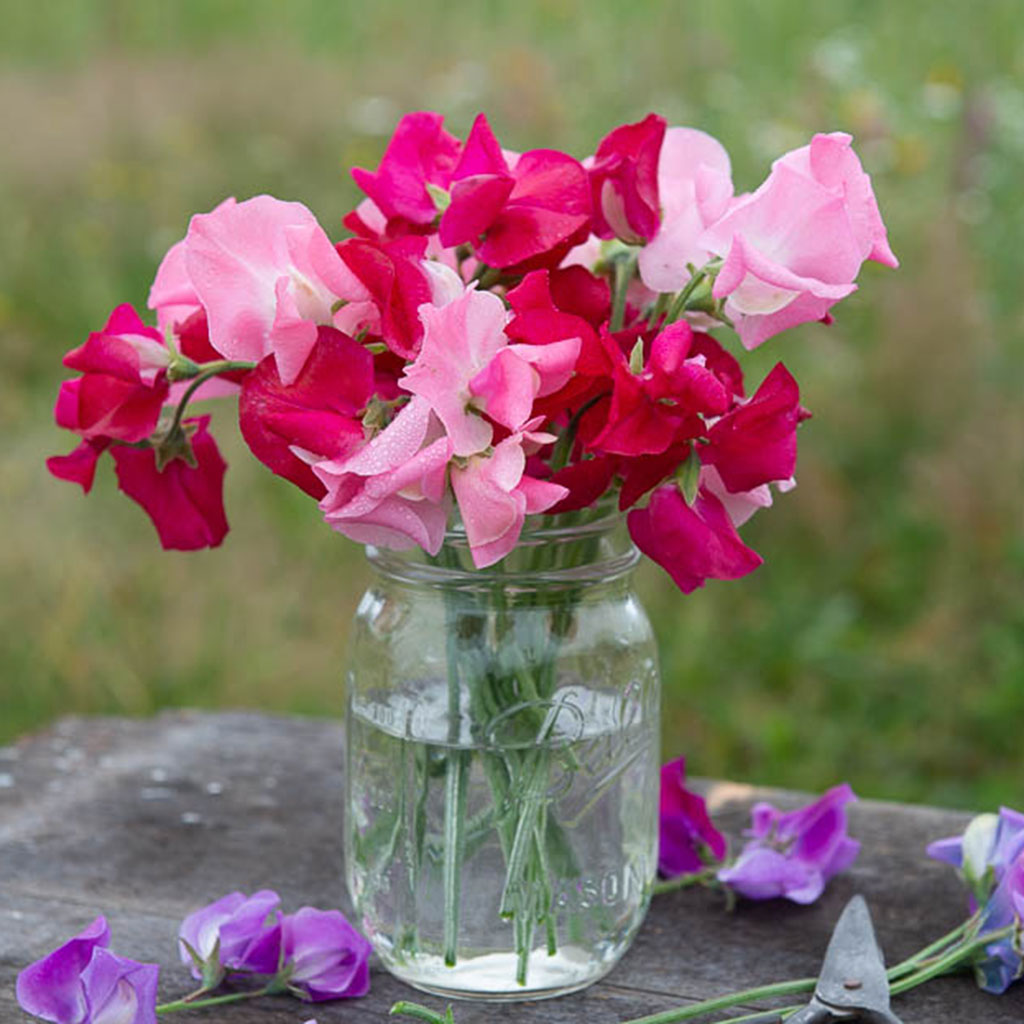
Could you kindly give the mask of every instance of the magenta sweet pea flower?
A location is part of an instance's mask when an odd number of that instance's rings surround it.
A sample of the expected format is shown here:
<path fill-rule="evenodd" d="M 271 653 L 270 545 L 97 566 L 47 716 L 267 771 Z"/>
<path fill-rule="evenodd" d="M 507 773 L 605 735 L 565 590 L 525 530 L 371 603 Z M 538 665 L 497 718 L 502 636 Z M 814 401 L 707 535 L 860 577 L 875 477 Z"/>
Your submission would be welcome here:
<path fill-rule="evenodd" d="M 757 803 L 752 810 L 752 827 L 746 834 L 751 837 L 734 864 L 717 872 L 719 881 L 737 893 L 752 899 L 786 898 L 801 904 L 809 904 L 820 896 L 829 878 L 847 869 L 857 857 L 861 843 L 848 837 L 845 805 L 857 799 L 848 784 L 842 784 L 829 790 L 814 803 L 798 810 L 784 813 L 767 803 Z"/>
<path fill-rule="evenodd" d="M 711 858 L 719 862 L 726 856 L 726 842 L 724 836 L 711 824 L 704 799 L 685 787 L 685 758 L 679 758 L 663 765 L 661 771 L 658 871 L 665 878 L 701 871 Z"/>
<path fill-rule="evenodd" d="M 290 991 L 301 998 L 313 1002 L 363 996 L 369 991 L 370 984 L 368 962 L 372 946 L 347 920 L 340 911 L 321 911 L 307 906 L 294 913 L 284 917 L 282 922 L 285 974 Z"/>
<path fill-rule="evenodd" d="M 374 392 L 374 359 L 366 348 L 333 327 L 319 327 L 317 340 L 299 375 L 291 385 L 282 383 L 274 358 L 267 357 L 244 379 L 239 402 L 239 424 L 243 436 L 255 456 L 275 473 L 287 479 L 318 500 L 327 493 L 324 484 L 315 474 L 307 461 L 295 455 L 296 448 L 328 460 L 346 457 L 364 444 L 364 431 L 361 417 Z"/>
<path fill-rule="evenodd" d="M 650 113 L 643 121 L 618 127 L 608 134 L 598 146 L 588 172 L 592 193 L 594 223 L 593 231 L 600 239 L 616 237 L 629 244 L 640 244 L 654 237 L 659 228 L 660 210 L 658 173 L 659 159 L 666 128 L 665 118 Z"/>
<path fill-rule="evenodd" d="M 80 371 L 82 376 L 62 384 L 55 409 L 55 418 L 58 425 L 87 439 L 110 438 L 128 442 L 142 441 L 154 430 L 170 389 L 165 376 L 171 356 L 159 332 L 145 325 L 130 305 L 124 304 L 113 310 L 104 329 L 91 334 L 85 344 L 67 353 L 63 361 L 68 368 Z"/>
<path fill-rule="evenodd" d="M 227 970 L 242 971 L 273 975 L 277 972 L 280 960 L 281 932 L 279 908 L 280 898 L 276 892 L 264 889 L 248 897 L 239 892 L 229 894 L 191 914 L 183 920 L 179 930 L 179 952 L 183 963 L 190 967 L 192 975 L 209 986 L 216 984 Z M 196 963 L 193 951 L 202 964 L 202 968 Z"/>
<path fill-rule="evenodd" d="M 452 177 L 451 200 L 439 223 L 440 243 L 449 247 L 471 242 L 479 259 L 493 267 L 557 265 L 571 248 L 585 239 L 590 226 L 591 203 L 587 172 L 575 158 L 556 150 L 538 149 L 518 155 L 503 151 L 483 114 L 477 117 Z"/>
<path fill-rule="evenodd" d="M 101 916 L 79 934 L 40 960 L 26 967 L 18 976 L 16 990 L 18 1004 L 29 1014 L 57 1024 L 155 1024 L 156 989 L 159 970 L 157 965 L 145 964 L 117 956 L 108 950 L 110 935 L 106 920 Z"/>
<path fill-rule="evenodd" d="M 687 594 L 702 586 L 708 578 L 735 579 L 750 573 L 762 563 L 761 557 L 741 540 L 721 501 L 705 487 L 700 488 L 692 508 L 673 482 L 654 491 L 646 508 L 630 510 L 627 520 L 630 535 L 640 550 L 667 571 L 683 592 Z"/>
<path fill-rule="evenodd" d="M 165 549 L 188 550 L 219 546 L 228 531 L 223 502 L 223 480 L 227 467 L 208 428 L 209 415 L 185 420 L 182 427 L 186 430 L 193 465 L 183 457 L 175 457 L 161 469 L 157 467 L 156 452 L 152 447 L 138 448 L 115 444 L 112 449 L 120 489 L 141 506 L 151 518 Z"/>

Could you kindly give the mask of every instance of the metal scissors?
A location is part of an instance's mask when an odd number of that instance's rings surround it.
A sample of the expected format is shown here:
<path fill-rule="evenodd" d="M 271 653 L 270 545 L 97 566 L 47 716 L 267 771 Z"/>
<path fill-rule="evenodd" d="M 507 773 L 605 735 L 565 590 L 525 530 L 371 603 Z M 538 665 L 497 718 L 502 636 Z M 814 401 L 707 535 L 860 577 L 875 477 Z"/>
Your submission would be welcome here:
<path fill-rule="evenodd" d="M 858 895 L 853 897 L 844 909 L 833 931 L 813 996 L 808 1005 L 785 1019 L 787 1024 L 828 1024 L 832 1022 L 857 1021 L 867 1024 L 902 1024 L 891 1011 L 889 987 L 883 956 L 875 935 L 870 913 L 863 897 Z M 777 1013 L 770 1013 L 751 1019 L 749 1024 L 779 1024 L 783 1018 Z"/>

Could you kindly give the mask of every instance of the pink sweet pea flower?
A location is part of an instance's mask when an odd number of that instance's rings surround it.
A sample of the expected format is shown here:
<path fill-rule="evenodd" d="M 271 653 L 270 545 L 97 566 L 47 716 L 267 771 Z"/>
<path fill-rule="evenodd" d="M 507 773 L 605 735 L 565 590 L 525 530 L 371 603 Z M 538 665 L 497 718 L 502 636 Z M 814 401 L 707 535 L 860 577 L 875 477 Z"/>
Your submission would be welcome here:
<path fill-rule="evenodd" d="M 169 391 L 165 374 L 171 357 L 159 332 L 145 325 L 129 304 L 123 304 L 113 310 L 104 329 L 91 334 L 85 344 L 67 353 L 63 361 L 68 368 L 80 371 L 82 376 L 62 384 L 55 409 L 56 424 L 87 439 L 111 438 L 127 442 L 144 440 L 154 429 Z"/>
<path fill-rule="evenodd" d="M 654 491 L 647 507 L 630 511 L 627 521 L 630 534 L 639 549 L 668 572 L 683 592 L 688 593 L 702 586 L 707 578 L 736 579 L 750 573 L 762 563 L 761 557 L 742 542 L 720 501 L 705 488 L 700 489 L 693 506 L 689 506 L 675 484 L 667 484 Z"/>
<path fill-rule="evenodd" d="M 719 862 L 726 856 L 726 842 L 724 836 L 711 824 L 704 799 L 685 787 L 685 758 L 679 758 L 663 765 L 661 771 L 658 871 L 665 878 L 701 871 L 710 857 Z"/>
<path fill-rule="evenodd" d="M 710 135 L 693 128 L 675 127 L 667 129 L 660 152 L 657 180 L 662 209 L 660 228 L 639 254 L 638 265 L 641 281 L 654 292 L 673 292 L 679 290 L 689 278 L 688 262 L 700 268 L 711 256 L 702 239 L 704 230 L 724 215 L 733 197 L 730 159 L 724 147 Z"/>
<path fill-rule="evenodd" d="M 618 127 L 606 136 L 598 146 L 588 172 L 592 195 L 594 235 L 607 239 L 616 237 L 629 244 L 641 244 L 657 235 L 661 216 L 659 197 L 659 158 L 666 128 L 665 118 L 650 113 L 643 121 Z"/>
<path fill-rule="evenodd" d="M 591 206 L 587 172 L 577 160 L 559 151 L 539 149 L 514 157 L 512 167 L 483 114 L 477 116 L 459 162 L 452 175 L 451 202 L 441 218 L 439 229 L 441 243 L 449 247 L 471 242 L 479 259 L 493 267 L 506 268 L 522 265 L 556 265 L 573 246 L 584 240 L 589 230 Z"/>
<path fill-rule="evenodd" d="M 421 111 L 407 114 L 400 119 L 376 172 L 354 167 L 351 173 L 354 180 L 374 204 L 373 209 L 362 209 L 362 219 L 376 228 L 380 227 L 379 216 L 389 222 L 407 222 L 409 229 L 420 230 L 430 227 L 436 217 L 436 207 L 426 188 L 428 183 L 447 190 L 461 150 L 459 140 L 442 129 L 443 117 L 437 113 Z"/>
<path fill-rule="evenodd" d="M 454 462 L 451 468 L 451 480 L 475 566 L 482 569 L 504 558 L 515 546 L 521 533 L 526 515 L 546 511 L 569 494 L 567 487 L 525 476 L 526 456 L 524 444 L 534 447 L 554 440 L 552 435 L 527 433 L 512 434 L 494 447 L 493 454 L 472 456 L 463 467 Z"/>
<path fill-rule="evenodd" d="M 159 967 L 119 957 L 108 950 L 110 935 L 105 919 L 100 917 L 83 931 L 43 958 L 20 971 L 16 985 L 16 995 L 20 1008 L 33 1016 L 60 1024 L 156 1024 L 156 993 Z"/>
<path fill-rule="evenodd" d="M 239 203 L 229 199 L 210 214 L 193 216 L 184 244 L 186 272 L 208 317 L 210 344 L 226 358 L 257 361 L 273 353 L 283 383 L 294 382 L 316 340 L 317 326 L 335 323 L 334 307 L 339 299 L 348 303 L 339 313 L 338 323 L 348 326 L 373 312 L 369 293 L 342 260 L 309 210 L 299 203 L 285 202 L 264 195 Z"/>
<path fill-rule="evenodd" d="M 505 331 L 508 315 L 500 298 L 492 293 L 472 289 L 442 306 L 423 305 L 419 311 L 426 330 L 418 359 L 407 368 L 400 386 L 427 401 L 450 436 L 455 456 L 468 456 L 484 450 L 493 438 L 493 425 L 482 416 L 483 412 L 513 432 L 521 428 L 530 416 L 535 397 L 558 390 L 571 375 L 580 346 L 579 339 L 567 339 L 544 345 L 510 345 Z"/>
<path fill-rule="evenodd" d="M 242 434 L 255 456 L 276 474 L 288 479 L 319 501 L 327 491 L 323 483 L 314 473 L 307 461 L 295 455 L 293 447 L 326 459 L 344 458 L 363 445 L 364 433 L 361 416 L 374 391 L 374 364 L 369 351 L 346 335 L 330 327 L 320 327 L 316 343 L 296 380 L 288 386 L 282 383 L 273 358 L 265 358 L 245 379 L 239 402 L 239 421 Z"/>
<path fill-rule="evenodd" d="M 299 998 L 312 1002 L 366 996 L 370 987 L 368 960 L 372 951 L 370 943 L 351 925 L 340 911 L 321 911 L 307 906 L 292 914 L 286 915 L 281 923 L 285 966 L 284 971 L 289 990 Z"/>
<path fill-rule="evenodd" d="M 97 463 L 102 454 L 111 444 L 110 440 L 105 438 L 97 438 L 83 441 L 67 455 L 50 457 L 46 461 L 47 468 L 54 477 L 69 482 L 75 483 L 82 487 L 84 493 L 88 494 L 93 485 Z"/>
<path fill-rule="evenodd" d="M 162 470 L 157 468 L 155 451 L 152 447 L 138 448 L 115 444 L 111 449 L 121 490 L 144 508 L 152 520 L 165 549 L 188 550 L 219 546 L 228 530 L 223 504 L 223 479 L 227 468 L 208 429 L 210 416 L 184 420 L 182 425 L 188 435 L 194 466 L 180 457 L 173 458 Z"/>
<path fill-rule="evenodd" d="M 849 145 L 850 137 L 842 133 L 816 136 L 810 145 L 776 160 L 768 178 L 753 194 L 740 201 L 702 235 L 699 243 L 725 259 L 712 290 L 715 298 L 726 298 L 726 311 L 735 321 L 742 344 L 750 350 L 781 331 L 806 321 L 824 319 L 832 305 L 857 289 L 854 281 L 865 258 L 896 266 L 867 176 Z"/>
<path fill-rule="evenodd" d="M 814 803 L 798 810 L 784 813 L 767 803 L 757 803 L 752 810 L 752 827 L 746 834 L 751 837 L 735 863 L 717 872 L 719 881 L 739 894 L 752 899 L 783 897 L 800 904 L 809 904 L 820 896 L 828 880 L 851 866 L 859 853 L 860 843 L 848 837 L 845 805 L 857 799 L 848 784 L 832 787 Z"/>
<path fill-rule="evenodd" d="M 351 455 L 339 459 L 314 462 L 311 468 L 327 489 L 319 505 L 329 526 L 359 543 L 372 544 L 403 550 L 417 545 L 436 555 L 443 541 L 448 512 L 444 500 L 447 465 L 452 453 L 452 444 L 425 399 L 414 397 L 385 429 Z"/>

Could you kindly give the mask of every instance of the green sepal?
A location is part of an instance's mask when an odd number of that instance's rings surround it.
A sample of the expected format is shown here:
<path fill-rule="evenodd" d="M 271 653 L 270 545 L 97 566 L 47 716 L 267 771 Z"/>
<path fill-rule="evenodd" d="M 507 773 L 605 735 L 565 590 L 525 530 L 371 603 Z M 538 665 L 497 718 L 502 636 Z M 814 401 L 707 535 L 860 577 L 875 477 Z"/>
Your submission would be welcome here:
<path fill-rule="evenodd" d="M 692 506 L 697 496 L 699 486 L 701 463 L 696 451 L 691 447 L 687 457 L 676 471 L 676 483 L 687 504 Z"/>
<path fill-rule="evenodd" d="M 631 351 L 629 359 L 629 368 L 632 374 L 637 375 L 642 374 L 644 367 L 644 344 L 643 339 L 638 338 Z"/>
<path fill-rule="evenodd" d="M 438 214 L 444 214 L 450 205 L 451 201 L 451 196 L 448 191 L 432 183 L 427 182 L 425 187 L 431 199 Z"/>
<path fill-rule="evenodd" d="M 191 445 L 190 437 L 197 429 L 196 423 L 174 425 L 173 420 L 170 425 L 158 428 L 150 439 L 150 445 L 154 450 L 157 470 L 161 472 L 175 459 L 180 458 L 192 468 L 197 468 L 198 463 Z"/>
<path fill-rule="evenodd" d="M 177 352 L 172 358 L 167 368 L 167 380 L 172 383 L 193 378 L 199 375 L 201 371 L 200 365 Z"/>

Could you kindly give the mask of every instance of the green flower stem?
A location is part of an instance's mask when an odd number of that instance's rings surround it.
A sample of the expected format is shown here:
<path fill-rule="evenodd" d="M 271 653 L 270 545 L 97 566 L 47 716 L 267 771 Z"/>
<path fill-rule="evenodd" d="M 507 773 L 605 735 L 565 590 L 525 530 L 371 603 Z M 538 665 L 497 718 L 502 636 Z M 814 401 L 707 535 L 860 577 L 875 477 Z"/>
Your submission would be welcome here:
<path fill-rule="evenodd" d="M 654 884 L 652 888 L 652 895 L 659 895 L 698 885 L 710 885 L 715 884 L 716 870 L 711 867 L 702 871 L 683 874 Z"/>
<path fill-rule="evenodd" d="M 609 327 L 612 332 L 621 330 L 624 324 L 627 290 L 636 270 L 638 255 L 638 250 L 632 250 L 625 254 L 617 254 L 613 261 L 614 274 L 613 303 Z"/>
<path fill-rule="evenodd" d="M 407 1001 L 399 1001 L 392 1005 L 389 1011 L 389 1015 L 405 1015 L 423 1021 L 427 1024 L 444 1024 L 452 1019 L 450 1006 L 444 1016 L 420 1004 Z"/>
<path fill-rule="evenodd" d="M 664 325 L 668 325 L 680 318 L 685 310 L 687 302 L 705 278 L 704 269 L 694 272 L 684 288 L 679 292 L 669 308 L 664 321 Z"/>
<path fill-rule="evenodd" d="M 973 955 L 993 943 L 1013 935 L 1017 927 L 1016 923 L 1004 928 L 982 934 L 966 942 L 959 944 L 945 954 L 936 958 L 916 972 L 895 982 L 889 990 L 893 996 L 909 990 L 933 978 L 950 971 L 969 961 Z"/>
<path fill-rule="evenodd" d="M 182 999 L 156 1006 L 156 1014 L 162 1014 L 186 1010 L 199 1009 L 212 1006 L 223 1005 L 242 1001 L 282 992 L 283 991 L 276 979 L 260 989 L 231 993 L 200 1000 L 187 997 Z"/>
<path fill-rule="evenodd" d="M 721 1009 L 725 1009 L 756 1000 L 803 993 L 813 991 L 818 979 L 806 978 L 797 980 L 766 985 L 726 994 L 722 996 L 675 1008 L 625 1022 L 625 1024 L 673 1024 L 706 1014 Z M 759 1011 L 757 1016 L 761 1015 L 766 1011 Z"/>
<path fill-rule="evenodd" d="M 961 939 L 971 926 L 975 924 L 980 915 L 976 913 L 945 935 L 887 971 L 887 978 L 892 982 L 911 973 L 930 957 Z"/>
<path fill-rule="evenodd" d="M 199 374 L 193 378 L 189 386 L 184 393 L 177 407 L 168 435 L 173 434 L 180 426 L 187 406 L 197 389 L 208 380 L 220 374 L 237 370 L 252 370 L 256 364 L 250 361 L 232 360 L 221 360 L 216 362 L 201 364 Z"/>
<path fill-rule="evenodd" d="M 716 1022 L 716 1024 L 753 1024 L 753 1022 L 766 1022 L 776 1016 L 783 1021 L 804 1007 L 800 1005 L 793 1005 L 770 1011 L 761 1010 Z"/>

